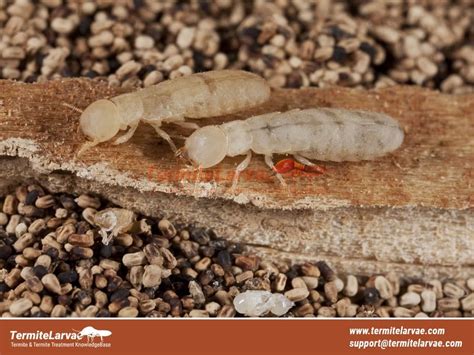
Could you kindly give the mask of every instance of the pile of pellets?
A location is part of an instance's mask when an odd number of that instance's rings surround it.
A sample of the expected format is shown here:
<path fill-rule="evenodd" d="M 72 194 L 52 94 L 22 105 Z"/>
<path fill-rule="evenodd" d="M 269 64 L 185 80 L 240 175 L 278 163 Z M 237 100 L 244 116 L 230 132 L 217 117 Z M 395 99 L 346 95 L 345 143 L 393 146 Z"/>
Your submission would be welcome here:
<path fill-rule="evenodd" d="M 166 219 L 158 220 L 144 217 L 116 207 L 98 197 L 87 195 L 50 194 L 37 184 L 20 185 L 13 193 L 0 197 L 0 294 L 0 316 L 5 317 L 241 317 L 234 305 L 234 297 L 247 291 L 258 290 L 283 295 L 292 306 L 283 317 L 472 317 L 474 313 L 474 277 L 467 280 L 406 280 L 392 273 L 363 277 L 351 275 L 339 275 L 324 261 L 299 265 L 263 260 L 240 245 L 230 243 L 220 238 L 211 230 L 194 226 L 174 225 Z M 113 225 L 105 225 L 106 232 L 113 233 L 115 224 L 121 227 L 109 242 L 104 244 L 104 224 L 97 225 L 112 211 L 118 216 L 127 216 L 128 223 L 113 220 Z"/>
<path fill-rule="evenodd" d="M 124 0 L 120 1 L 0 0 L 0 78 L 34 82 L 57 78 L 82 76 L 108 81 L 111 85 L 128 87 L 149 86 L 164 80 L 203 71 L 227 68 L 250 70 L 265 77 L 272 87 L 293 87 L 337 85 L 366 88 L 383 87 L 398 84 L 412 84 L 438 89 L 447 93 L 466 93 L 474 91 L 474 9 L 472 0 L 389 0 L 350 1 L 324 0 L 313 1 L 303 0 L 212 0 L 190 1 Z"/>

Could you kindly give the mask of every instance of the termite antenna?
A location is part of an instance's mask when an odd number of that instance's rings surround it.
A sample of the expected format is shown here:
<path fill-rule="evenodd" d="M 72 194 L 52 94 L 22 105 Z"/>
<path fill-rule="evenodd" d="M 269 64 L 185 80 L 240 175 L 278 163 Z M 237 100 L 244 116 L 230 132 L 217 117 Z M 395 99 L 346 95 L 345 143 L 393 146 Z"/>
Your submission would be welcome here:
<path fill-rule="evenodd" d="M 71 104 L 70 104 L 63 102 L 62 105 L 71 109 L 77 112 L 82 113 L 83 113 L 83 110 L 82 110 Z"/>
<path fill-rule="evenodd" d="M 175 156 L 183 161 L 187 169 L 193 171 L 199 170 L 200 172 L 203 168 L 190 159 L 188 154 L 187 149 L 184 145 L 183 147 L 179 149 L 175 152 Z"/>
<path fill-rule="evenodd" d="M 82 110 L 71 104 L 70 104 L 63 102 L 64 103 L 60 103 L 64 106 L 72 110 L 82 114 L 83 112 L 83 110 Z M 77 133 L 81 132 L 80 131 L 80 124 L 77 129 Z"/>
<path fill-rule="evenodd" d="M 187 137 L 184 136 L 179 134 L 174 134 L 169 136 L 174 139 L 185 140 Z"/>

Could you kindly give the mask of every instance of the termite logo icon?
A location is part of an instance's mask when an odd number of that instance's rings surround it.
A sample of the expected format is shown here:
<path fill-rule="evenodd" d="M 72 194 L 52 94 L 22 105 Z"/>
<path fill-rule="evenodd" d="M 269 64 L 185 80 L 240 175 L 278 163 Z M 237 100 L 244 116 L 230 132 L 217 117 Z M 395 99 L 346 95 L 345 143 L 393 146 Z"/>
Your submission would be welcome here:
<path fill-rule="evenodd" d="M 89 343 L 91 341 L 93 342 L 96 337 L 99 337 L 102 342 L 104 337 L 112 336 L 112 332 L 109 330 L 98 330 L 91 326 L 88 326 L 83 328 L 83 329 L 79 331 L 74 329 L 73 330 L 77 332 L 80 337 L 87 337 Z"/>
<path fill-rule="evenodd" d="M 10 330 L 10 344 L 11 348 L 109 348 L 113 345 L 109 341 L 103 339 L 112 336 L 112 331 L 104 329 L 96 329 L 91 326 L 87 326 L 80 330 L 72 329 L 68 331 L 44 330 L 26 331 Z M 99 338 L 98 342 L 95 338 Z"/>

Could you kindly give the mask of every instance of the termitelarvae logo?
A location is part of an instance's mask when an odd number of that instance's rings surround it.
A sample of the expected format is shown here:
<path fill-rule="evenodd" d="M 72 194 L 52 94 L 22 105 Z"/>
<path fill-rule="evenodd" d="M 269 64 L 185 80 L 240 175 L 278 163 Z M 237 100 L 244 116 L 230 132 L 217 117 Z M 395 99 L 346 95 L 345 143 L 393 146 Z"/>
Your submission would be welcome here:
<path fill-rule="evenodd" d="M 93 348 L 110 348 L 112 344 L 104 340 L 112 335 L 111 330 L 101 329 L 97 329 L 91 326 L 87 326 L 80 330 L 72 329 L 72 332 L 63 332 L 38 330 L 33 332 L 26 332 L 14 330 L 10 330 L 10 340 L 12 348 L 65 348 L 71 348 L 78 347 L 82 348 L 86 347 Z"/>

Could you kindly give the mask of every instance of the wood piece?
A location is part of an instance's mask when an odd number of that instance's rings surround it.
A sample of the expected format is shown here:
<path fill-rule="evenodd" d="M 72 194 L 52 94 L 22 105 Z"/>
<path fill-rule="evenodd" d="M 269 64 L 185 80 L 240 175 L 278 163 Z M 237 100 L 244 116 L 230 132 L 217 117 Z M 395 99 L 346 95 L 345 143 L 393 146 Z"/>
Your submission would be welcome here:
<path fill-rule="evenodd" d="M 223 236 L 258 248 L 261 252 L 294 259 L 329 259 L 343 271 L 360 273 L 385 271 L 396 269 L 413 276 L 464 276 L 473 274 L 474 227 L 472 178 L 474 149 L 474 95 L 451 96 L 415 87 L 393 87 L 381 90 L 369 91 L 342 88 L 285 90 L 275 90 L 269 102 L 257 108 L 229 116 L 194 121 L 201 125 L 237 119 L 269 111 L 316 107 L 337 107 L 385 112 L 400 121 L 406 132 L 405 142 L 396 153 L 372 162 L 346 163 L 327 163 L 328 174 L 317 176 L 302 173 L 286 176 L 289 188 L 281 187 L 264 164 L 262 157 L 255 157 L 246 173 L 242 173 L 238 195 L 231 194 L 230 187 L 235 165 L 243 158 L 227 159 L 215 168 L 203 171 L 200 175 L 186 170 L 183 164 L 175 159 L 167 144 L 158 138 L 151 127 L 141 124 L 134 137 L 126 144 L 115 146 L 108 143 L 97 146 L 78 159 L 74 154 L 85 139 L 77 130 L 79 114 L 61 104 L 67 103 L 83 109 L 94 100 L 114 95 L 119 92 L 100 82 L 81 79 L 65 79 L 39 84 L 25 84 L 6 81 L 0 81 L 0 155 L 12 157 L 0 160 L 4 186 L 19 182 L 19 178 L 34 177 L 55 191 L 93 191 L 123 206 L 153 216 L 165 216 L 188 223 L 199 222 L 214 229 Z"/>

